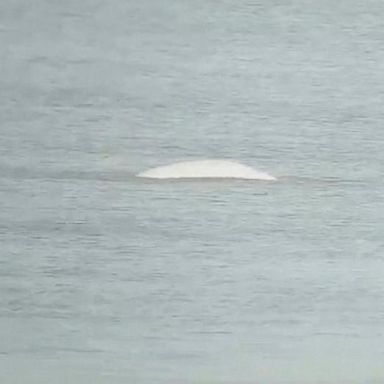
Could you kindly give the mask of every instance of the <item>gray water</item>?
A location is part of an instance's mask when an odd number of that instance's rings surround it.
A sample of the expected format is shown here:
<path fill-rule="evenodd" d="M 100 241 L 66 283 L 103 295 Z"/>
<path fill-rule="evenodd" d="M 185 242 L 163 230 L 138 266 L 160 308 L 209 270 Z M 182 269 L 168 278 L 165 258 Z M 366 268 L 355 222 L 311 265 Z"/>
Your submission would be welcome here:
<path fill-rule="evenodd" d="M 384 145 L 384 4 L 381 0 L 197 1 L 1 0 L 0 13 L 0 382 L 6 384 L 90 383 L 237 384 L 384 383 L 384 338 L 383 181 Z M 136 178 L 135 174 L 150 167 L 203 158 L 231 158 L 277 176 L 278 182 L 214 181 L 153 181 Z"/>

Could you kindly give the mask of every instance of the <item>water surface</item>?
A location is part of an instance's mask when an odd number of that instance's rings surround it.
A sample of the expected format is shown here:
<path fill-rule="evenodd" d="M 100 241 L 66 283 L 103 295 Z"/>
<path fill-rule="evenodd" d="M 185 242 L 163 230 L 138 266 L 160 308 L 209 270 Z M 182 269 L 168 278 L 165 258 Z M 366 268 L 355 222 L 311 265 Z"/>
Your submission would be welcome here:
<path fill-rule="evenodd" d="M 254 1 L 113 1 L 45 1 L 2 0 L 0 10 L 0 381 L 6 383 L 136 383 L 140 384 L 163 383 L 217 384 L 228 383 L 303 384 L 382 383 L 384 350 L 383 173 L 383 134 L 384 4 L 380 1 Z M 205 158 L 232 158 L 278 177 L 277 183 L 226 180 L 158 181 L 138 179 L 133 175 L 148 168 L 178 161 Z"/>

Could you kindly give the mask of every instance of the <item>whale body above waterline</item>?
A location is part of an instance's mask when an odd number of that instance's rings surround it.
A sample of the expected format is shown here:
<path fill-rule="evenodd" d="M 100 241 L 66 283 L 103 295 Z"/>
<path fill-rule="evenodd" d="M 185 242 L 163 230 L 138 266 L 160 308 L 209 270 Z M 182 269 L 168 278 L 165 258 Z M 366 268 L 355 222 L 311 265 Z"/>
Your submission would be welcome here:
<path fill-rule="evenodd" d="M 200 160 L 198 161 L 190 161 L 174 163 L 169 165 L 152 168 L 137 175 L 139 177 L 158 179 L 181 179 L 204 178 L 214 178 L 219 179 L 227 178 L 240 179 L 257 180 L 274 181 L 276 178 L 264 172 L 259 171 L 248 166 L 231 160 Z"/>

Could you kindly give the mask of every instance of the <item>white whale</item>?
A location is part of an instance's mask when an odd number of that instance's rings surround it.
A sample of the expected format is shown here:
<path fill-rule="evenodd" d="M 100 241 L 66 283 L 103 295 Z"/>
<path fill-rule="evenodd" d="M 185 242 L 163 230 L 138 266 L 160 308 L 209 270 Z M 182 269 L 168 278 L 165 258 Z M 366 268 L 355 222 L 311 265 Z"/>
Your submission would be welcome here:
<path fill-rule="evenodd" d="M 241 164 L 234 161 L 226 160 L 201 160 L 199 161 L 192 161 L 180 162 L 164 166 L 153 168 L 138 174 L 138 177 L 161 179 L 180 179 L 203 178 L 230 178 L 237 179 L 260 180 L 273 181 L 277 179 L 267 173 L 256 170 L 246 165 Z"/>

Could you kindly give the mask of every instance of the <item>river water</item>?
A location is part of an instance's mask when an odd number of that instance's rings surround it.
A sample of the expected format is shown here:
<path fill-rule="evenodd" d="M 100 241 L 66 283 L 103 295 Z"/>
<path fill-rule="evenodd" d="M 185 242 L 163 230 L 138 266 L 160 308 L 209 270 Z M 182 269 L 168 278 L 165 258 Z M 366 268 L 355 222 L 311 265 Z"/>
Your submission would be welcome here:
<path fill-rule="evenodd" d="M 0 382 L 5 384 L 92 383 L 183 384 L 313 384 L 384 383 L 384 204 L 383 200 L 384 128 L 384 5 L 383 1 L 245 0 L 112 1 L 2 0 L 0 6 Z M 277 176 L 277 182 L 221 180 L 161 181 L 140 179 L 134 175 L 148 168 L 180 161 L 206 159 L 232 159 Z"/>

